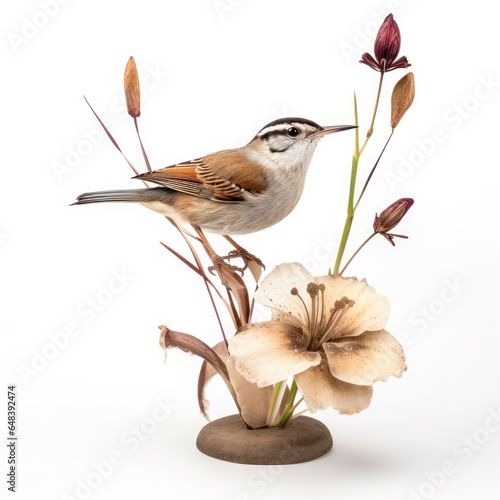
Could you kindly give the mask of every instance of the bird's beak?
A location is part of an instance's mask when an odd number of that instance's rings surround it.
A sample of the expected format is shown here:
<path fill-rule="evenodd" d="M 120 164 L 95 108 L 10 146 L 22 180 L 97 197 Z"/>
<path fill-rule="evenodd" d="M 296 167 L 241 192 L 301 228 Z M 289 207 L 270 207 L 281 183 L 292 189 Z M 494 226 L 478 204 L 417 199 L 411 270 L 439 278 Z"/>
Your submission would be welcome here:
<path fill-rule="evenodd" d="M 330 126 L 324 127 L 320 130 L 311 135 L 314 138 L 321 137 L 328 134 L 357 128 L 357 126 L 351 125 L 340 125 L 336 126 Z"/>

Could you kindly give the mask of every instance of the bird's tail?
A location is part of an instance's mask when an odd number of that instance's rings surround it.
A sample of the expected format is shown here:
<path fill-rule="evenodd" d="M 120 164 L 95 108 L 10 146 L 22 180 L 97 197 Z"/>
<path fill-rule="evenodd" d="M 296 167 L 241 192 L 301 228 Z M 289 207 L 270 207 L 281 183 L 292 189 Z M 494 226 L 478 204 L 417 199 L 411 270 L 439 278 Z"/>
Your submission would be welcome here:
<path fill-rule="evenodd" d="M 77 205 L 93 203 L 112 202 L 116 202 L 143 203 L 153 201 L 157 201 L 164 197 L 170 190 L 163 188 L 143 188 L 145 189 L 113 190 L 85 193 L 78 196 L 76 201 L 71 205 Z"/>

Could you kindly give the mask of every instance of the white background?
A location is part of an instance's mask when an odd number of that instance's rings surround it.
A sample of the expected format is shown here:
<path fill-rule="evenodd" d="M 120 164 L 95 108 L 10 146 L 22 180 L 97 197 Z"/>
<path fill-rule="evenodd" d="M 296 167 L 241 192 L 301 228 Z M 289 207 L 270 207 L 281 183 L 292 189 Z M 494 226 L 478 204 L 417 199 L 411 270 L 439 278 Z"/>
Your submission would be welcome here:
<path fill-rule="evenodd" d="M 166 2 L 40 1 L 11 2 L 1 9 L 2 180 L 0 188 L 0 254 L 2 370 L 1 433 L 6 436 L 7 384 L 18 384 L 18 499 L 236 499 L 316 498 L 389 500 L 479 498 L 499 498 L 500 403 L 498 353 L 498 126 L 500 83 L 498 24 L 490 2 L 370 1 L 295 1 L 201 0 Z M 350 251 L 369 234 L 374 213 L 403 196 L 417 201 L 397 230 L 411 237 L 394 248 L 378 237 L 352 265 L 349 273 L 365 278 L 392 302 L 389 330 L 404 344 L 409 368 L 402 378 L 376 385 L 371 407 L 356 416 L 340 416 L 332 410 L 318 415 L 334 436 L 334 451 L 312 463 L 283 467 L 255 467 L 224 463 L 204 456 L 195 449 L 195 439 L 204 422 L 197 409 L 196 387 L 199 359 L 172 350 L 165 365 L 158 341 L 158 324 L 197 335 L 211 345 L 220 338 L 202 283 L 159 244 L 160 240 L 186 251 L 165 219 L 138 206 L 68 206 L 84 191 L 136 186 L 128 166 L 102 134 L 81 95 L 86 95 L 135 165 L 144 171 L 132 124 L 124 112 L 121 79 L 128 56 L 134 55 L 144 84 L 140 130 L 154 168 L 246 143 L 265 123 L 282 116 L 304 116 L 325 125 L 352 122 L 352 93 L 358 94 L 362 129 L 365 133 L 379 75 L 357 62 L 362 52 L 372 50 L 374 33 L 390 9 L 402 31 L 402 53 L 411 61 L 418 89 L 414 105 L 404 118 L 359 211 L 350 243 Z M 268 271 L 280 262 L 303 261 L 314 274 L 325 274 L 334 257 L 345 209 L 353 134 L 345 133 L 323 139 L 314 158 L 303 198 L 294 213 L 276 227 L 238 240 L 265 261 Z M 406 70 L 388 73 L 376 133 L 361 163 L 361 179 L 367 173 L 388 133 L 389 91 Z M 232 403 L 219 383 L 209 389 L 213 418 L 235 412 Z M 7 448 L 2 444 L 2 470 L 7 471 Z M 131 434 L 142 427 L 142 441 L 134 441 Z M 217 238 L 211 239 L 220 251 L 227 247 Z M 90 312 L 93 297 L 100 311 Z M 8 488 L 2 471 L 2 492 Z M 112 280 L 118 272 L 124 284 Z"/>

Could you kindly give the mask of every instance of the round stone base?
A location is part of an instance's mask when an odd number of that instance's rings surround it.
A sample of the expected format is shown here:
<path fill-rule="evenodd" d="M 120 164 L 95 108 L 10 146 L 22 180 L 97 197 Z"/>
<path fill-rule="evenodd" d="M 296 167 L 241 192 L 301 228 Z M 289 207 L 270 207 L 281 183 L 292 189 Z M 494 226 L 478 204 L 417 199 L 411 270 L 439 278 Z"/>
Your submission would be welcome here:
<path fill-rule="evenodd" d="M 327 453 L 332 447 L 332 437 L 327 427 L 319 421 L 307 416 L 299 416 L 289 421 L 284 428 L 265 428 L 248 430 L 239 415 L 232 415 L 211 422 L 204 426 L 198 435 L 196 444 L 199 451 L 211 457 L 230 462 L 245 464 L 265 465 L 302 463 L 315 459 Z"/>

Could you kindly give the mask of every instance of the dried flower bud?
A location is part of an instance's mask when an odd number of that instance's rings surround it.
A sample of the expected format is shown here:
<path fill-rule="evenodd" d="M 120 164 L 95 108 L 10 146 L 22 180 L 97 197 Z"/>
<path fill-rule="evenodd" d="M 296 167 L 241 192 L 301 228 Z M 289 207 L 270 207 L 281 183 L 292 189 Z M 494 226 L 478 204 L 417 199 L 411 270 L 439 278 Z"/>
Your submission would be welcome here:
<path fill-rule="evenodd" d="M 391 205 L 381 212 L 380 216 L 376 214 L 373 226 L 374 232 L 382 235 L 394 246 L 393 238 L 396 237 L 407 238 L 407 236 L 394 234 L 388 232 L 398 224 L 406 214 L 415 201 L 411 198 L 402 198 L 391 204 Z"/>
<path fill-rule="evenodd" d="M 401 42 L 401 37 L 399 28 L 397 24 L 394 20 L 391 13 L 385 19 L 378 32 L 374 46 L 374 51 L 375 57 L 368 53 L 363 54 L 360 62 L 367 65 L 376 71 L 385 72 L 391 71 L 395 69 L 408 67 L 410 64 L 405 55 L 396 60 L 399 53 Z"/>
<path fill-rule="evenodd" d="M 124 75 L 124 85 L 128 114 L 134 118 L 140 117 L 140 87 L 138 74 L 134 58 L 130 57 L 127 64 Z"/>
<path fill-rule="evenodd" d="M 385 19 L 379 30 L 375 41 L 374 48 L 375 58 L 379 61 L 385 59 L 388 66 L 395 60 L 399 52 L 401 43 L 401 37 L 399 28 L 397 24 L 394 20 L 393 15 L 389 14 Z"/>
<path fill-rule="evenodd" d="M 413 102 L 415 94 L 415 89 L 414 76 L 411 71 L 397 82 L 393 90 L 391 102 L 392 109 L 391 110 L 391 127 L 394 129 L 399 123 L 402 118 Z"/>

